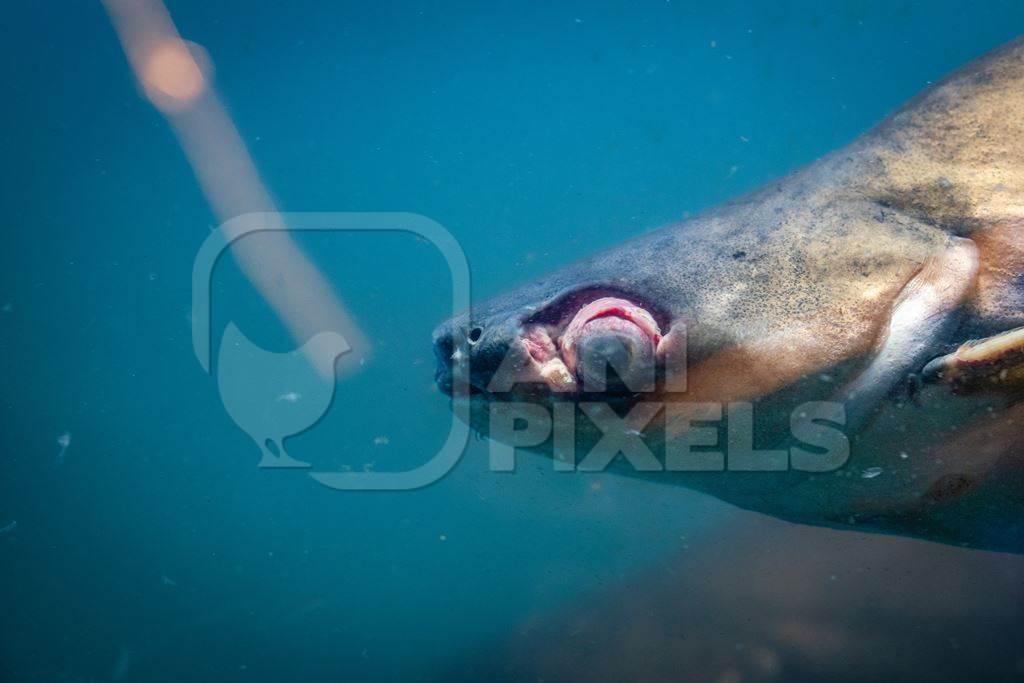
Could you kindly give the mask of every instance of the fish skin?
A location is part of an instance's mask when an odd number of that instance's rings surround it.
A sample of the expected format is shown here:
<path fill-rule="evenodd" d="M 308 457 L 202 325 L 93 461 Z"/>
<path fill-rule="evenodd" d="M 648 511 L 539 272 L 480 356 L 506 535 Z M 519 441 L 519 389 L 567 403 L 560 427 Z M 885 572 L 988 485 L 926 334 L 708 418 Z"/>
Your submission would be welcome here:
<path fill-rule="evenodd" d="M 525 324 L 548 319 L 557 335 L 557 320 L 600 296 L 617 296 L 639 303 L 667 327 L 685 326 L 687 345 L 687 400 L 720 403 L 755 401 L 761 415 L 754 438 L 777 444 L 795 405 L 836 397 L 836 387 L 855 387 L 886 346 L 893 319 L 916 276 L 962 241 L 970 241 L 978 262 L 961 281 L 944 283 L 964 293 L 942 305 L 943 325 L 901 326 L 915 353 L 894 356 L 899 362 L 872 375 L 892 383 L 859 392 L 855 410 L 864 415 L 852 435 L 854 446 L 845 468 L 820 476 L 797 472 L 623 472 L 702 491 L 739 506 L 796 522 L 910 536 L 981 548 L 1024 553 L 1024 452 L 1018 396 L 997 393 L 959 394 L 939 383 L 919 387 L 915 379 L 930 359 L 946 355 L 969 340 L 994 336 L 1024 326 L 1024 38 L 1019 38 L 963 66 L 920 94 L 852 143 L 783 178 L 693 218 L 642 235 L 477 306 L 437 328 L 434 345 L 470 354 L 471 384 L 483 390 L 503 358 L 515 352 Z M 470 397 L 473 428 L 487 434 L 488 403 L 495 397 L 481 390 Z M 603 435 L 591 425 L 575 430 L 576 450 L 588 451 Z M 553 395 L 532 389 L 511 395 L 553 405 Z M 439 353 L 438 381 L 443 388 L 451 364 Z M 878 467 L 883 473 L 876 477 L 845 476 Z M 464 342 L 470 328 L 478 330 L 471 346 Z M 533 449 L 551 455 L 550 441 Z M 647 399 L 673 400 L 657 393 Z"/>

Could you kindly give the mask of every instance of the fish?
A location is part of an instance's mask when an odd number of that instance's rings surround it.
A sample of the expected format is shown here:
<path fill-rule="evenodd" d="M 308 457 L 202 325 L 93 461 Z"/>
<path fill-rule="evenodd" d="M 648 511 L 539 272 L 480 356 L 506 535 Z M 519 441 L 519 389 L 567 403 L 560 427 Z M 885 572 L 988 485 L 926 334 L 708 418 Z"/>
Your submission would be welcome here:
<path fill-rule="evenodd" d="M 967 64 L 926 89 L 851 143 L 775 181 L 687 220 L 653 230 L 472 307 L 439 325 L 433 335 L 437 384 L 476 431 L 487 436 L 504 459 L 512 448 L 552 457 L 556 469 L 605 470 L 708 494 L 742 508 L 796 523 L 921 538 L 942 543 L 1015 553 L 1024 553 L 1024 223 L 1024 38 L 1019 38 Z"/>

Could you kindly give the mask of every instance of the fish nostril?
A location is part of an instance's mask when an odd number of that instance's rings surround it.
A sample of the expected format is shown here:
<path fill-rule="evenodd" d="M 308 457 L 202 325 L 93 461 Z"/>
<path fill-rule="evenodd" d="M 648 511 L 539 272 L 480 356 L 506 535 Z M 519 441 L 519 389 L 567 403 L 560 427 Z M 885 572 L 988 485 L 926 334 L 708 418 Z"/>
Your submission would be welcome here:
<path fill-rule="evenodd" d="M 468 342 L 470 345 L 474 345 L 478 343 L 482 336 L 483 331 L 481 327 L 474 327 L 469 331 L 468 336 Z"/>

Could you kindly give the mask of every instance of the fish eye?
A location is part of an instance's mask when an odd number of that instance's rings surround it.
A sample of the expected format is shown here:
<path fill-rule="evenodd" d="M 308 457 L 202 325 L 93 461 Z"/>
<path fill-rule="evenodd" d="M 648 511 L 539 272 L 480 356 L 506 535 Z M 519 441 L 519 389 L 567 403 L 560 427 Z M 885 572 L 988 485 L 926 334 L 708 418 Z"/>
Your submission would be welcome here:
<path fill-rule="evenodd" d="M 468 341 L 470 345 L 475 345 L 480 339 L 482 335 L 482 327 L 475 327 L 470 330 L 468 337 Z"/>

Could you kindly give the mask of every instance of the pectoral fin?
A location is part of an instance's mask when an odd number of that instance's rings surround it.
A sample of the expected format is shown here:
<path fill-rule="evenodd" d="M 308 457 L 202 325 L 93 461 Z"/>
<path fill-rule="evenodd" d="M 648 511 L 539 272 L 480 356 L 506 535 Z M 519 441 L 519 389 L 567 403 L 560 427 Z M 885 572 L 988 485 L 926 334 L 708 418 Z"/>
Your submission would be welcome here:
<path fill-rule="evenodd" d="M 945 338 L 956 319 L 961 303 L 974 286 L 978 268 L 978 254 L 974 243 L 967 239 L 955 238 L 946 249 L 927 263 L 905 287 L 894 302 L 886 328 L 877 345 L 871 363 L 834 398 L 846 406 L 848 429 L 857 427 L 870 417 L 881 402 L 898 383 L 921 367 L 934 352 L 935 341 Z"/>
<path fill-rule="evenodd" d="M 1017 392 L 1024 390 L 1024 326 L 983 339 L 969 341 L 952 353 L 933 360 L 924 368 L 922 379 L 927 382 L 944 382 L 952 385 L 955 392 L 966 393 L 978 391 Z"/>

